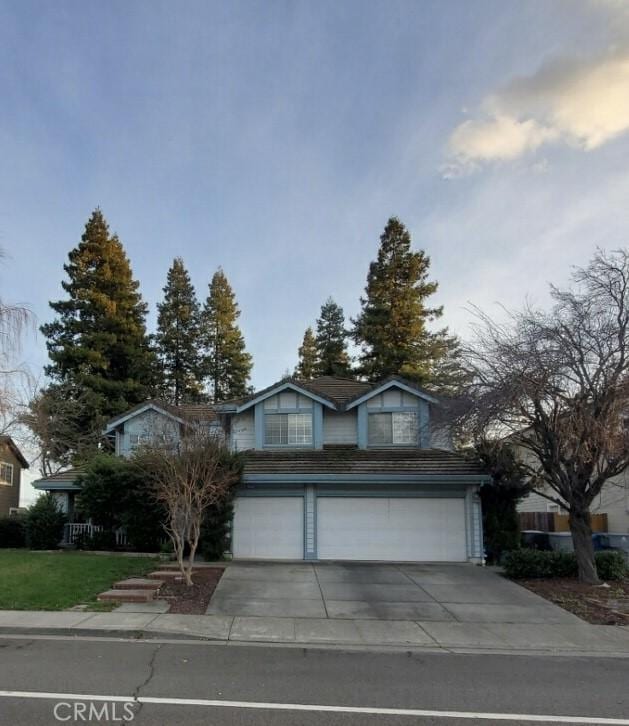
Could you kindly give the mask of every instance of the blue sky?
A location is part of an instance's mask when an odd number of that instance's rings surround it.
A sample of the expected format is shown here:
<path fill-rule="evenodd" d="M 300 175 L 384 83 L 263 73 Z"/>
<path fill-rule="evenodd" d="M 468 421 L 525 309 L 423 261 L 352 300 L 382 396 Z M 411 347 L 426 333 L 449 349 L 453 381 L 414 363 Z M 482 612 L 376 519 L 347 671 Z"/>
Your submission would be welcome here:
<path fill-rule="evenodd" d="M 386 219 L 397 214 L 410 228 L 415 243 L 431 256 L 445 323 L 462 336 L 468 333 L 470 302 L 492 310 L 496 302 L 515 306 L 527 298 L 544 303 L 548 281 L 565 282 L 571 264 L 584 264 L 598 245 L 611 248 L 626 244 L 629 221 L 629 17 L 626 4 L 614 0 L 513 2 L 509 0 L 308 2 L 65 2 L 0 2 L 0 245 L 9 255 L 0 269 L 3 298 L 27 302 L 40 322 L 50 318 L 47 300 L 58 297 L 67 252 L 78 242 L 88 216 L 98 204 L 122 240 L 151 311 L 150 327 L 172 257 L 182 255 L 202 299 L 215 268 L 224 267 L 242 307 L 241 325 L 255 361 L 253 384 L 264 387 L 293 367 L 305 326 L 314 322 L 323 301 L 331 295 L 353 316 Z M 42 336 L 30 335 L 21 355 L 36 374 L 47 360 Z"/>

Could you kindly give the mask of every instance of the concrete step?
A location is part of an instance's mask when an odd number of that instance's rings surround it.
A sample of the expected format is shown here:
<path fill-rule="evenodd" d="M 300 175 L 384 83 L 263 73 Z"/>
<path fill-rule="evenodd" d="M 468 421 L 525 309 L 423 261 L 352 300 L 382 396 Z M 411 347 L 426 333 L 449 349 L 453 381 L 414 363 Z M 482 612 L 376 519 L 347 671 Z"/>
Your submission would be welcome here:
<path fill-rule="evenodd" d="M 163 580 L 148 578 L 131 577 L 114 583 L 113 587 L 114 589 L 135 590 L 157 590 L 163 584 Z"/>
<path fill-rule="evenodd" d="M 148 574 L 146 577 L 154 581 L 162 581 L 162 585 L 165 580 L 166 581 L 170 582 L 174 580 L 184 579 L 183 578 L 179 570 L 158 570 Z"/>
<path fill-rule="evenodd" d="M 138 589 L 111 589 L 101 593 L 97 597 L 97 601 L 109 601 L 133 603 L 146 602 L 153 601 L 156 590 Z"/>

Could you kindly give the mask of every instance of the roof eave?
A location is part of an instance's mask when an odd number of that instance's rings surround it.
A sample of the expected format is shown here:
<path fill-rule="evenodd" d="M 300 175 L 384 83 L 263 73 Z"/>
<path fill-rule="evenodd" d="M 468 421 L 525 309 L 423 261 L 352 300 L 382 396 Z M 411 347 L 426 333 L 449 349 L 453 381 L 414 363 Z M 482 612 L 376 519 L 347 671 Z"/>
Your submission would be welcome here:
<path fill-rule="evenodd" d="M 457 484 L 478 485 L 489 482 L 491 478 L 489 475 L 473 473 L 467 474 L 446 474 L 442 473 L 412 474 L 371 473 L 306 473 L 298 474 L 244 473 L 242 477 L 242 483 L 324 483 L 328 482 L 347 483 L 388 483 Z"/>

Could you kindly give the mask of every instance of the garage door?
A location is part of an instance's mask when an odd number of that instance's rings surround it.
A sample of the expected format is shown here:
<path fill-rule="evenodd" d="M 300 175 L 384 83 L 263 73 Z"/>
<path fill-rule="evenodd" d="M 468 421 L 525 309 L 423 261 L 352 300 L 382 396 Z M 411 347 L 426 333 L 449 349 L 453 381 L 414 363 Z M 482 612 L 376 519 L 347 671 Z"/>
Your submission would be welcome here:
<path fill-rule="evenodd" d="M 466 561 L 465 511 L 463 499 L 404 498 L 330 498 L 320 497 L 317 502 L 317 541 L 319 559 L 401 561 Z"/>
<path fill-rule="evenodd" d="M 233 526 L 232 549 L 234 558 L 299 559 L 303 559 L 303 497 L 241 497 L 236 499 Z"/>

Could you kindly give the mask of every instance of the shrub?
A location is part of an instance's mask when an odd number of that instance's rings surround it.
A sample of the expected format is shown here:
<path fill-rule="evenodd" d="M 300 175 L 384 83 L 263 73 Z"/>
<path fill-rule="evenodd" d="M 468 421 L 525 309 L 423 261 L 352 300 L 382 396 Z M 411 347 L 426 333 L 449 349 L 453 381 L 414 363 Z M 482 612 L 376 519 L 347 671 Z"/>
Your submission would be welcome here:
<path fill-rule="evenodd" d="M 604 580 L 618 580 L 623 578 L 627 573 L 627 566 L 624 553 L 619 551 L 611 550 L 597 552 L 595 556 L 597 569 L 600 578 Z"/>
<path fill-rule="evenodd" d="M 521 549 L 506 553 L 503 562 L 506 575 L 513 579 L 525 579 L 567 577 L 577 577 L 578 569 L 575 555 L 571 552 L 544 551 L 529 549 Z M 604 580 L 614 580 L 621 579 L 626 572 L 626 568 L 623 554 L 616 551 L 604 551 L 595 554 L 599 577 Z"/>
<path fill-rule="evenodd" d="M 229 548 L 230 532 L 230 527 L 233 514 L 233 490 L 231 494 L 225 501 L 209 507 L 204 516 L 199 544 L 199 553 L 207 560 L 217 560 L 222 559 L 224 552 Z"/>
<path fill-rule="evenodd" d="M 46 493 L 41 495 L 35 503 L 30 507 L 26 516 L 26 539 L 28 547 L 32 549 L 57 549 L 63 535 L 63 527 L 66 519 L 53 493 Z"/>
<path fill-rule="evenodd" d="M 156 502 L 153 496 L 145 473 L 137 463 L 113 455 L 99 454 L 91 460 L 79 482 L 81 489 L 79 505 L 84 515 L 90 518 L 94 524 L 102 526 L 106 532 L 81 544 L 84 548 L 97 549 L 115 549 L 115 538 L 112 531 L 120 527 L 125 527 L 130 547 L 140 551 L 158 551 L 164 534 L 162 523 L 166 517 L 163 507 Z"/>
<path fill-rule="evenodd" d="M 519 521 L 515 505 L 530 489 L 522 464 L 517 461 L 512 448 L 499 441 L 480 440 L 474 447 L 474 454 L 491 476 L 491 482 L 483 484 L 480 490 L 483 518 L 484 547 L 488 563 L 500 563 L 503 553 L 518 547 L 520 538 Z"/>
<path fill-rule="evenodd" d="M 0 548 L 22 548 L 26 546 L 26 540 L 25 519 L 23 515 L 12 516 L 0 518 Z"/>
<path fill-rule="evenodd" d="M 74 543 L 77 549 L 95 551 L 112 551 L 116 549 L 116 539 L 115 532 L 107 530 L 94 531 L 92 534 L 82 533 L 75 538 Z"/>

